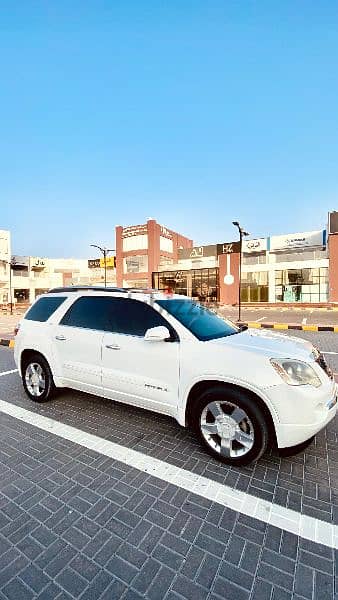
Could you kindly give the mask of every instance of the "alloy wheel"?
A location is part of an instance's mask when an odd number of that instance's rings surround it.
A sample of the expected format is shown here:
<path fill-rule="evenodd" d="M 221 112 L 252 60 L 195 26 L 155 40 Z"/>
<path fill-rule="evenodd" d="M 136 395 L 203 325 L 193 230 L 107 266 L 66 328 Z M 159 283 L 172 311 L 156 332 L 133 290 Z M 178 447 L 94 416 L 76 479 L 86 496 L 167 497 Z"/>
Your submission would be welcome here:
<path fill-rule="evenodd" d="M 245 411 L 234 403 L 227 401 L 214 401 L 207 404 L 201 413 L 200 422 L 200 426 L 201 432 L 206 442 L 212 449 L 225 458 L 230 458 L 243 457 L 252 449 L 255 440 L 253 424 Z"/>
<path fill-rule="evenodd" d="M 36 363 L 31 363 L 27 365 L 25 373 L 25 379 L 26 385 L 28 390 L 31 395 L 37 398 L 41 396 L 44 392 L 46 387 L 46 380 L 44 371 L 40 364 Z"/>

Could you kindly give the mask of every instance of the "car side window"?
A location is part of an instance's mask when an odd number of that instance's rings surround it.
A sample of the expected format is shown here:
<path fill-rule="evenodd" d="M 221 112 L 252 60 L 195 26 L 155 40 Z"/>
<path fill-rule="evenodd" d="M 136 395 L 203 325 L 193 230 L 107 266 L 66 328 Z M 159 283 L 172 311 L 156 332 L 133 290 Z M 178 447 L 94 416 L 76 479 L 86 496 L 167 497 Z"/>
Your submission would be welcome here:
<path fill-rule="evenodd" d="M 110 305 L 112 299 L 109 297 L 101 297 L 85 296 L 75 301 L 66 313 L 60 322 L 61 325 L 90 329 L 94 330 L 109 331 L 109 324 L 111 309 Z"/>
<path fill-rule="evenodd" d="M 111 307 L 110 326 L 109 330 L 113 333 L 117 333 L 136 336 L 143 337 L 149 328 L 160 326 L 164 326 L 168 328 L 172 337 L 178 337 L 175 331 L 172 327 L 160 313 L 144 302 L 132 299 L 116 298 L 111 298 Z"/>
<path fill-rule="evenodd" d="M 37 321 L 42 322 L 46 322 L 49 318 L 59 307 L 66 299 L 66 296 L 57 296 L 55 297 L 43 297 L 37 300 L 28 311 L 24 318 L 27 320 Z"/>

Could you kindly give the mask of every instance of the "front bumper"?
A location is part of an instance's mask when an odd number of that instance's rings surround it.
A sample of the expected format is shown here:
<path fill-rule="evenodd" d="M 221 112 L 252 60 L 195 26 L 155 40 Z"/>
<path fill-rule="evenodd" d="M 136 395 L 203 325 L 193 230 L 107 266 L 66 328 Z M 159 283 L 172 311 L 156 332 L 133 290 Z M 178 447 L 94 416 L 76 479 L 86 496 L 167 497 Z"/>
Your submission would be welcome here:
<path fill-rule="evenodd" d="M 279 417 L 275 425 L 277 444 L 279 448 L 285 448 L 294 446 L 302 443 L 306 441 L 323 429 L 335 417 L 337 410 L 337 385 L 327 377 L 327 383 L 316 389 L 309 386 L 291 386 L 287 385 L 277 386 L 269 389 L 269 397 Z"/>

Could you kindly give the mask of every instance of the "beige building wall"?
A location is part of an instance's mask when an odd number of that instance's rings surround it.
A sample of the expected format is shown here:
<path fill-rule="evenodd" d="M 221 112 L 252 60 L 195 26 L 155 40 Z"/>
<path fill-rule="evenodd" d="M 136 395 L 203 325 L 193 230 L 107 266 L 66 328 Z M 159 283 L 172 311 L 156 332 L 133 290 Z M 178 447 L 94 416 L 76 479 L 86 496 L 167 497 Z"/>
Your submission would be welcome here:
<path fill-rule="evenodd" d="M 9 268 L 9 264 L 11 253 L 11 244 L 10 231 L 1 229 L 0 232 L 0 305 L 9 301 L 9 281 L 10 275 Z"/>

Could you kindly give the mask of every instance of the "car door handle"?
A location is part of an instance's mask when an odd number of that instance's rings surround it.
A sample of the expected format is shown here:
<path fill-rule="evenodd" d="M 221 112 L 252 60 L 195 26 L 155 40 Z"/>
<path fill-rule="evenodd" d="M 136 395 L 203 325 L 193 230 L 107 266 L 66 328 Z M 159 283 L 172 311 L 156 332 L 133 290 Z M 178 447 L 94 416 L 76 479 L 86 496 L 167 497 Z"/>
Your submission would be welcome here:
<path fill-rule="evenodd" d="M 104 347 L 108 348 L 106 349 L 119 350 L 121 349 L 119 345 L 115 344 L 110 344 L 109 346 L 109 344 Z"/>
<path fill-rule="evenodd" d="M 56 340 L 65 341 L 66 339 L 66 337 L 62 335 L 56 335 L 55 338 Z"/>

